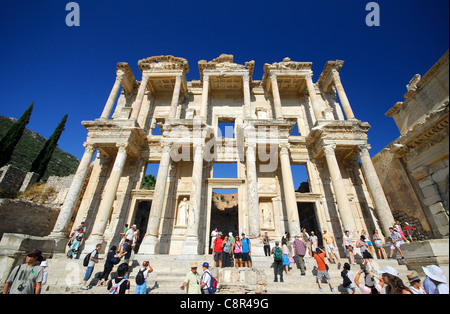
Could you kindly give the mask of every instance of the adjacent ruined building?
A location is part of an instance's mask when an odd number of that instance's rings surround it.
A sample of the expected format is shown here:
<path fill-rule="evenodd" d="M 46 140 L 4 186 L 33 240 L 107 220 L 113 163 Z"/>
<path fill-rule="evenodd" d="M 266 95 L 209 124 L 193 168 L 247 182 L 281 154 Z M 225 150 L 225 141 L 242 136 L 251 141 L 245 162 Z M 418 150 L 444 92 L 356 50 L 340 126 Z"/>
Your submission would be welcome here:
<path fill-rule="evenodd" d="M 125 223 L 137 225 L 139 232 L 139 254 L 208 254 L 210 232 L 218 222 L 217 211 L 212 214 L 213 189 L 237 189 L 237 199 L 226 219 L 220 218 L 222 232 L 245 232 L 252 240 L 267 231 L 271 237 L 280 238 L 288 230 L 293 237 L 304 227 L 319 234 L 325 229 L 333 233 L 340 244 L 344 230 L 350 230 L 356 240 L 363 230 L 371 234 L 375 228 L 387 236 L 394 219 L 369 154 L 370 146 L 367 140 L 368 123 L 357 119 L 354 115 L 339 75 L 344 61 L 327 61 L 321 74 L 313 74 L 310 62 L 297 62 L 286 58 L 280 62 L 264 65 L 264 76 L 258 79 L 253 77 L 254 61 L 236 64 L 232 55 L 222 55 L 212 61 L 198 61 L 200 80 L 187 81 L 186 75 L 190 70 L 187 59 L 170 56 L 149 57 L 138 62 L 140 73 L 133 73 L 129 65 L 122 62 L 117 64 L 115 82 L 99 119 L 81 122 L 88 131 L 84 154 L 50 237 L 58 241 L 63 252 L 69 230 L 85 221 L 87 226 L 85 251 L 92 249 L 96 243 L 117 244 Z M 142 189 L 142 181 L 149 166 L 156 164 L 158 171 L 154 190 Z M 236 173 L 226 178 L 216 177 L 215 170 L 223 163 L 235 165 Z M 301 189 L 293 183 L 297 174 L 294 166 L 305 167 L 308 178 Z M 232 131 L 225 135 L 218 131 L 223 123 L 232 124 Z M 99 104 L 93 104 L 93 110 L 101 111 Z"/>
<path fill-rule="evenodd" d="M 385 114 L 393 118 L 400 132 L 400 136 L 384 149 L 374 156 L 373 161 L 395 218 L 403 223 L 407 222 L 416 228 L 415 236 L 419 239 L 448 238 L 449 234 L 449 53 L 448 50 L 422 78 L 418 73 L 412 79 L 407 86 L 407 92 L 404 96 L 404 101 L 398 102 Z"/>

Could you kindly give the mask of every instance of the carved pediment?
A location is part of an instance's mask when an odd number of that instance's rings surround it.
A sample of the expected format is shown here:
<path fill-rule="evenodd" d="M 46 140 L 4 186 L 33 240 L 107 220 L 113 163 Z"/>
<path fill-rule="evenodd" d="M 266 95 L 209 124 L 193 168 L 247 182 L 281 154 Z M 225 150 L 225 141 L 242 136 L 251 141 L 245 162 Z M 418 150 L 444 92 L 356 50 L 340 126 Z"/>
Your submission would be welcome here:
<path fill-rule="evenodd" d="M 148 70 L 182 70 L 184 74 L 189 72 L 189 68 L 187 60 L 183 58 L 171 56 L 170 54 L 165 56 L 154 56 L 139 60 L 138 65 L 141 71 Z"/>

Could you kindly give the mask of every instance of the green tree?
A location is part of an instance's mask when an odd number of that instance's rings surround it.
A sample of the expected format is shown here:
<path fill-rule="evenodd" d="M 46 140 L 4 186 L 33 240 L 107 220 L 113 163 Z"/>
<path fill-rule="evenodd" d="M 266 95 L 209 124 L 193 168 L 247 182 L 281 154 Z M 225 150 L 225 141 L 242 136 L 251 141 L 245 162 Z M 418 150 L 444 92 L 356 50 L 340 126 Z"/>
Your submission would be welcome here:
<path fill-rule="evenodd" d="M 156 178 L 154 175 L 150 174 L 149 174 L 145 176 L 142 183 L 142 189 L 149 190 L 154 190 L 156 183 Z"/>
<path fill-rule="evenodd" d="M 29 122 L 34 103 L 31 103 L 28 109 L 24 112 L 19 120 L 12 124 L 5 136 L 1 139 L 0 144 L 0 167 L 6 165 L 10 160 L 16 145 L 19 141 L 22 136 L 26 126 Z"/>
<path fill-rule="evenodd" d="M 30 169 L 30 172 L 34 172 L 38 174 L 38 180 L 40 180 L 44 175 L 51 158 L 56 147 L 59 139 L 64 129 L 68 117 L 67 113 L 62 119 L 51 136 L 46 142 L 34 161 Z"/>

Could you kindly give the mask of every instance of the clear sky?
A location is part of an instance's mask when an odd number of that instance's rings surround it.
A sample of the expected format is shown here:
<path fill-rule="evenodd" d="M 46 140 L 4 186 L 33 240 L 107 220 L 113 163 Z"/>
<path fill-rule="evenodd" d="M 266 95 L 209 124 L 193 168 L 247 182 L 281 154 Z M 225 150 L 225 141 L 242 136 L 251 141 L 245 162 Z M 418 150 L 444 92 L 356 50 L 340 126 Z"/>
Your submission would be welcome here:
<path fill-rule="evenodd" d="M 366 6 L 370 1 L 364 0 L 332 1 L 328 0 L 314 1 L 201 1 L 79 0 L 80 12 L 80 27 L 68 27 L 65 22 L 67 13 L 65 0 L 25 1 L 4 1 L 0 7 L 0 57 L 2 61 L 0 80 L 0 115 L 19 118 L 32 101 L 35 105 L 28 128 L 48 138 L 64 115 L 68 114 L 66 129 L 59 141 L 59 148 L 81 159 L 87 134 L 80 121 L 99 118 L 115 79 L 116 62 L 128 62 L 139 81 L 141 77 L 137 64 L 139 59 L 157 55 L 172 55 L 188 59 L 190 70 L 187 80 L 200 79 L 197 62 L 203 59 L 209 61 L 223 53 L 233 54 L 236 64 L 255 60 L 254 80 L 262 80 L 264 63 L 281 62 L 285 56 L 292 60 L 313 62 L 314 83 L 318 78 L 327 60 L 345 60 L 341 73 L 342 81 L 356 118 L 368 122 L 372 127 L 368 134 L 372 157 L 400 135 L 392 118 L 383 115 L 398 101 L 402 101 L 409 81 L 417 73 L 423 75 L 449 48 L 449 0 L 414 1 L 410 0 L 376 1 L 380 8 L 380 26 L 366 26 Z"/>

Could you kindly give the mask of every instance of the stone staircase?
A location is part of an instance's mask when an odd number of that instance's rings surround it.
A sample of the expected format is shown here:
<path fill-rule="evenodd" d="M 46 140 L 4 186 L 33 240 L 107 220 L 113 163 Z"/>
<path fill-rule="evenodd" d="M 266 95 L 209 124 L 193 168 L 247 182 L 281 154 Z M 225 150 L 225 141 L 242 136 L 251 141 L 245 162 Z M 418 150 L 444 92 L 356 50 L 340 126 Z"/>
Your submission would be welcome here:
<path fill-rule="evenodd" d="M 131 284 L 130 293 L 134 293 L 135 285 L 135 277 L 141 263 L 145 260 L 149 260 L 154 270 L 148 277 L 147 290 L 148 294 L 186 294 L 179 288 L 190 269 L 191 262 L 196 262 L 199 266 L 197 271 L 202 272 L 201 265 L 205 260 L 213 266 L 213 258 L 210 254 L 205 256 L 191 255 L 154 255 L 148 256 L 139 254 L 134 257 L 132 264 L 130 261 L 130 271 L 129 276 Z M 273 257 L 253 256 L 253 268 L 257 269 L 265 275 L 266 292 L 270 294 L 337 294 L 346 293 L 345 289 L 341 286 L 342 280 L 340 273 L 342 269 L 338 269 L 336 264 L 329 264 L 330 268 L 329 272 L 335 291 L 331 292 L 327 283 L 323 282 L 323 292 L 319 292 L 315 274 L 315 261 L 312 257 L 306 258 L 306 276 L 301 276 L 294 263 L 288 275 L 284 274 L 284 282 L 273 282 L 274 277 L 272 265 Z M 78 259 L 69 259 L 63 254 L 55 254 L 48 262 L 50 266 L 46 269 L 49 274 L 47 283 L 43 289 L 42 294 L 107 294 L 107 289 L 103 286 L 96 286 L 98 280 L 94 277 L 103 271 L 104 259 L 95 266 L 93 274 L 88 282 L 93 287 L 87 291 L 81 289 L 86 268 L 82 266 L 84 254 Z M 376 268 L 381 269 L 389 264 L 398 270 L 403 281 L 407 283 L 407 276 L 410 272 L 405 265 L 400 265 L 397 260 L 374 260 Z M 212 267 L 212 274 L 218 278 L 230 278 L 230 272 L 236 272 L 235 267 L 219 269 Z M 221 293 L 243 293 L 241 289 L 233 289 L 223 289 Z M 353 265 L 352 270 L 355 276 L 360 269 L 360 265 Z M 115 266 L 110 276 L 116 277 L 117 266 Z M 246 286 L 245 282 L 241 279 L 240 286 Z M 342 264 L 348 259 L 341 259 Z M 361 293 L 357 287 L 356 294 Z M 219 294 L 221 281 L 219 279 Z M 246 292 L 253 293 L 247 288 Z M 101 259 L 106 256 L 100 254 Z M 239 287 L 239 283 L 235 287 Z"/>

